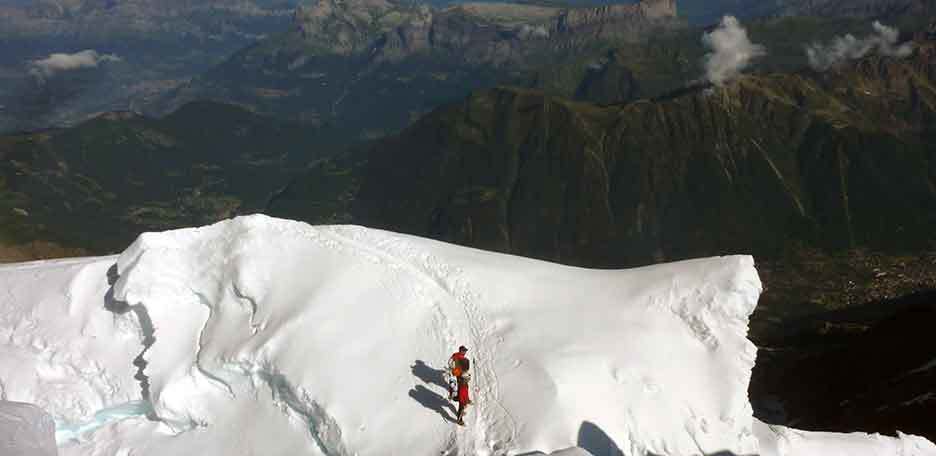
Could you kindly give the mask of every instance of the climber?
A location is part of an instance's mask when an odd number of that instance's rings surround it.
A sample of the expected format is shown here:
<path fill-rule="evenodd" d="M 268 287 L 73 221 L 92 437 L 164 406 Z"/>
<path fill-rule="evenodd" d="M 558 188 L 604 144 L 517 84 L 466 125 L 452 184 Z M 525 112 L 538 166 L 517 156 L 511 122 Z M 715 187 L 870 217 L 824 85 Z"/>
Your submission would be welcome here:
<path fill-rule="evenodd" d="M 469 372 L 470 364 L 467 358 L 463 358 L 461 363 L 460 374 L 457 378 L 457 399 L 459 406 L 457 413 L 457 424 L 463 426 L 465 425 L 463 420 L 465 409 L 471 402 L 469 395 L 469 390 L 470 374 Z"/>
<path fill-rule="evenodd" d="M 457 394 L 458 378 L 460 377 L 463 366 L 463 361 L 467 359 L 466 357 L 467 349 L 465 346 L 460 346 L 457 352 L 450 357 L 448 365 L 449 370 L 448 383 L 448 391 L 450 400 L 457 400 Z"/>

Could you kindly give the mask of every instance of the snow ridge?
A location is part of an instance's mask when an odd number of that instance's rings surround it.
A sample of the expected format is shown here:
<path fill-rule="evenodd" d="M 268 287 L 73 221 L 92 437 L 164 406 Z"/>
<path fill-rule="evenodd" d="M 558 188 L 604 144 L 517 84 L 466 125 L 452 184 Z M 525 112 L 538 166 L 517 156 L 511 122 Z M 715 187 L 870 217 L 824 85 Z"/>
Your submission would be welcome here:
<path fill-rule="evenodd" d="M 646 286 L 615 271 L 590 271 L 460 248 L 425 240 L 352 226 L 316 227 L 254 215 L 202 228 L 144 235 L 117 260 L 120 277 L 114 288 L 117 298 L 147 308 L 160 335 L 146 354 L 155 414 L 178 435 L 225 420 L 210 404 L 225 400 L 234 404 L 264 388 L 310 432 L 305 444 L 323 454 L 343 455 L 389 445 L 351 430 L 368 429 L 368 421 L 391 422 L 416 413 L 434 438 L 411 430 L 412 439 L 397 447 L 464 455 L 506 454 L 522 450 L 566 448 L 585 417 L 610 427 L 631 455 L 670 449 L 677 453 L 728 448 L 743 451 L 756 449 L 745 392 L 755 351 L 746 337 L 747 316 L 753 309 L 761 286 L 748 256 L 642 271 L 647 283 L 666 284 L 664 289 Z M 470 346 L 474 364 L 474 400 L 465 429 L 426 420 L 425 411 L 383 384 L 360 385 L 391 401 L 388 409 L 370 417 L 376 404 L 348 405 L 348 385 L 334 383 L 362 375 L 360 368 L 337 362 L 325 351 L 335 350 L 362 363 L 387 345 L 410 361 L 376 361 L 379 372 L 396 372 L 409 366 L 413 357 L 436 360 L 441 367 L 449 351 L 462 342 Z M 686 337 L 672 346 L 688 364 L 678 367 L 654 358 L 648 366 L 605 352 L 619 344 L 616 321 L 647 337 L 669 339 L 679 327 Z M 707 398 L 677 392 L 697 368 L 719 373 L 718 383 L 729 385 Z M 626 386 L 620 390 L 603 386 L 605 398 L 583 398 L 574 385 L 606 380 Z M 555 333 L 557 323 L 595 329 L 595 341 Z M 619 403 L 625 413 L 601 411 L 596 419 L 588 410 L 604 402 Z M 543 389 L 504 399 L 503 393 L 540 383 Z M 369 328 L 335 346 L 334 336 L 356 332 L 355 325 Z M 711 388 L 717 381 L 706 373 L 695 387 Z M 303 356 L 321 356 L 317 366 L 304 366 Z M 525 322 L 539 320 L 541 311 L 548 317 L 541 328 Z M 428 338 L 405 334 L 422 327 Z M 572 306 L 574 294 L 581 295 L 580 311 Z M 357 308 L 338 315 L 338 305 Z M 539 420 L 561 420 L 567 424 L 543 424 Z M 570 283 L 597 290 L 583 293 Z M 382 329 L 388 323 L 404 334 Z M 316 369 L 341 371 L 326 375 Z M 579 369 L 597 374 L 578 375 Z"/>

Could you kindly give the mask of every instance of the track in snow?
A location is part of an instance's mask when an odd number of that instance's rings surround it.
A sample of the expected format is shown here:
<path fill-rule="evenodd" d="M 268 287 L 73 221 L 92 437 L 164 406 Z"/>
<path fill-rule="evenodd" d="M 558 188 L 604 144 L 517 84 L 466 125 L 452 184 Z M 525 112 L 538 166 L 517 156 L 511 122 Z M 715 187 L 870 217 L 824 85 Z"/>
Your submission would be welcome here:
<path fill-rule="evenodd" d="M 468 280 L 459 276 L 460 271 L 427 253 L 421 252 L 414 248 L 402 238 L 394 237 L 390 243 L 378 238 L 365 243 L 359 240 L 372 232 L 359 227 L 337 227 L 326 232 L 335 240 L 378 256 L 392 269 L 402 271 L 418 278 L 422 282 L 439 289 L 452 298 L 450 302 L 435 302 L 435 309 L 437 313 L 436 330 L 440 345 L 444 347 L 457 347 L 460 340 L 467 340 L 473 354 L 472 390 L 473 404 L 466 412 L 467 423 L 464 428 L 456 428 L 451 453 L 462 455 L 496 455 L 505 454 L 517 437 L 517 425 L 507 409 L 499 401 L 499 384 L 494 366 L 497 338 L 492 336 L 487 320 L 477 304 L 480 295 L 472 291 Z M 466 328 L 454 327 L 450 315 L 457 312 L 464 313 Z"/>

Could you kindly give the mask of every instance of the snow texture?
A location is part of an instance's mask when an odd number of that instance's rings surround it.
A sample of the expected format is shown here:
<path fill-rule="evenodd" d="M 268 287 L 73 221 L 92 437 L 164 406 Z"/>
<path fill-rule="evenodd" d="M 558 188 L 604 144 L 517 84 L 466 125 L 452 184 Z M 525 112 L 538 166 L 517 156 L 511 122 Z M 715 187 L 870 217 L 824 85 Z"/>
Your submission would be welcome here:
<path fill-rule="evenodd" d="M 7 456 L 57 456 L 57 450 L 54 438 L 54 423 L 52 417 L 34 405 L 16 402 L 0 401 L 0 454 Z"/>
<path fill-rule="evenodd" d="M 0 300 L 4 316 L 33 323 L 16 329 L 16 345 L 0 337 L 0 350 L 14 350 L 23 361 L 0 363 L 0 378 L 14 399 L 43 403 L 58 420 L 60 452 L 65 455 L 265 454 L 354 455 L 685 455 L 716 454 L 796 456 L 827 455 L 840 448 L 854 456 L 936 456 L 936 446 L 921 438 L 808 433 L 763 425 L 753 419 L 746 392 L 757 350 L 746 338 L 748 320 L 762 288 L 751 257 L 711 258 L 623 271 L 586 270 L 454 246 L 434 241 L 352 226 L 315 226 L 252 215 L 201 228 L 144 234 L 116 260 L 111 258 L 28 264 L 0 269 L 0 282 L 20 287 L 20 294 Z M 442 368 L 460 343 L 470 347 L 473 402 L 462 428 L 453 424 L 454 408 L 446 399 Z M 50 351 L 77 355 L 61 358 L 79 374 L 93 365 L 112 387 L 105 388 L 80 375 L 53 375 L 41 360 L 44 352 L 30 347 L 35 338 Z"/>
<path fill-rule="evenodd" d="M 96 412 L 112 405 L 141 399 L 141 388 L 132 362 L 141 350 L 141 328 L 135 314 L 131 312 L 121 314 L 104 309 L 114 305 L 109 292 L 108 271 L 114 264 L 115 258 L 105 258 L 26 263 L 17 265 L 0 266 L 0 399 L 35 404 L 52 415 L 59 424 L 76 424 L 92 421 Z"/>

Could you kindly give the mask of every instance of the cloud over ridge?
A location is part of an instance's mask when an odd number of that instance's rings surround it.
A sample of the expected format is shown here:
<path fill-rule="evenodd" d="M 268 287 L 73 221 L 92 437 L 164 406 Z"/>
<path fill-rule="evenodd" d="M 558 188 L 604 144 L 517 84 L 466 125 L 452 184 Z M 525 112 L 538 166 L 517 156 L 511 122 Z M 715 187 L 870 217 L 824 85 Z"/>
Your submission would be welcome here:
<path fill-rule="evenodd" d="M 121 58 L 113 54 L 100 54 L 95 50 L 89 49 L 71 54 L 63 53 L 53 53 L 49 57 L 31 62 L 31 68 L 30 72 L 37 77 L 49 77 L 59 72 L 98 67 L 101 63 L 121 61 Z"/>
<path fill-rule="evenodd" d="M 887 26 L 876 21 L 872 24 L 875 33 L 864 38 L 857 38 L 850 34 L 838 37 L 827 44 L 817 43 L 807 46 L 806 50 L 810 66 L 818 71 L 824 71 L 850 60 L 861 58 L 875 50 L 882 55 L 896 57 L 908 57 L 913 51 L 913 45 L 909 42 L 898 45 L 899 31 L 895 28 Z"/>
<path fill-rule="evenodd" d="M 724 16 L 718 28 L 711 32 L 704 34 L 702 39 L 705 46 L 713 51 L 706 55 L 704 62 L 707 80 L 713 84 L 720 85 L 737 77 L 755 59 L 767 54 L 766 48 L 761 45 L 752 43 L 746 31 L 735 16 Z"/>

